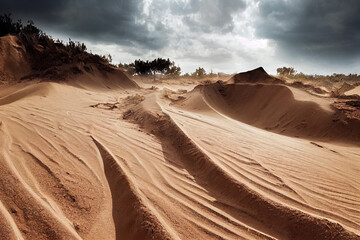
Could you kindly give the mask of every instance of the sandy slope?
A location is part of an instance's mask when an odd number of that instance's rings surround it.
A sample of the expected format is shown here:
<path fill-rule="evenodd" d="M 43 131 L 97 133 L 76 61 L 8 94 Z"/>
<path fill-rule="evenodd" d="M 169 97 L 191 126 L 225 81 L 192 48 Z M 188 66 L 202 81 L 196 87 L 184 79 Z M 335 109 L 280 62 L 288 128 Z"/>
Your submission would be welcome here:
<path fill-rule="evenodd" d="M 346 92 L 345 94 L 347 95 L 351 95 L 356 94 L 360 96 L 360 86 L 359 86 L 355 87 L 355 88 L 351 90 Z"/>
<path fill-rule="evenodd" d="M 335 114 L 327 101 L 285 86 L 250 83 L 223 86 L 213 85 L 201 86 L 189 93 L 174 93 L 161 89 L 138 89 L 136 84 L 123 78 L 114 85 L 97 76 L 87 85 L 85 77 L 70 85 L 45 82 L 0 88 L 0 239 L 275 239 L 360 239 L 360 151 L 358 142 L 359 132 L 351 131 L 357 123 L 345 125 L 332 120 Z M 305 116 L 307 125 L 297 129 Z M 310 115 L 316 110 L 317 116 Z"/>
<path fill-rule="evenodd" d="M 23 76 L 28 74 L 30 71 L 30 67 L 26 58 L 26 52 L 25 48 L 18 39 L 17 37 L 13 36 L 6 36 L 4 37 L 0 37 L 0 83 L 7 81 L 12 81 L 17 80 Z"/>

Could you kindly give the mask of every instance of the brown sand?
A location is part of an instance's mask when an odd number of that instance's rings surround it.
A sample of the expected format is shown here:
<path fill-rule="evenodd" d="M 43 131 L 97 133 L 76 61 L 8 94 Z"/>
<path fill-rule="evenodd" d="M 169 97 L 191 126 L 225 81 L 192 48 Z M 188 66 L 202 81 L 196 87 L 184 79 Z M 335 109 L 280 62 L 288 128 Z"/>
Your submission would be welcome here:
<path fill-rule="evenodd" d="M 171 90 L 163 88 L 142 89 L 121 73 L 108 73 L 95 72 L 84 74 L 63 83 L 43 82 L 30 82 L 13 85 L 3 85 L 0 89 L 0 239 L 360 239 L 360 157 L 358 120 L 349 118 L 331 106 L 333 99 L 320 98 L 295 88 L 257 81 L 226 84 L 218 83 L 199 86 L 192 91 L 174 91 L 181 88 L 181 83 L 174 84 Z"/>
<path fill-rule="evenodd" d="M 356 95 L 360 96 L 360 86 L 358 86 L 354 88 L 349 91 L 348 91 L 344 94 L 348 95 L 352 95 L 356 94 Z"/>
<path fill-rule="evenodd" d="M 14 81 L 25 75 L 27 75 L 30 71 L 30 67 L 27 61 L 26 52 L 25 48 L 18 39 L 17 37 L 13 36 L 7 36 L 5 37 L 0 37 L 0 83 L 10 81 Z"/>

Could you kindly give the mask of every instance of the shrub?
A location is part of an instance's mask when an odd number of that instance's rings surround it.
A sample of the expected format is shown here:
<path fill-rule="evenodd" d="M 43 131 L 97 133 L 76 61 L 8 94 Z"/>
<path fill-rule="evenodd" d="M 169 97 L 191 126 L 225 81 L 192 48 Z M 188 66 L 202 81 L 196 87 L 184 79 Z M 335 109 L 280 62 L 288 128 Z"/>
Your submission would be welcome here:
<path fill-rule="evenodd" d="M 204 68 L 200 67 L 196 69 L 194 73 L 191 74 L 191 76 L 196 77 L 202 77 L 206 75 L 206 72 Z"/>
<path fill-rule="evenodd" d="M 21 20 L 17 20 L 19 21 L 15 23 L 14 24 L 11 18 L 11 13 L 7 14 L 0 15 L 0 37 L 3 36 L 10 34 L 13 35 L 19 34 L 22 28 L 22 25 Z"/>
<path fill-rule="evenodd" d="M 293 76 L 295 73 L 296 72 L 294 68 L 292 67 L 283 67 L 281 68 L 277 68 L 277 73 L 278 75 Z"/>
<path fill-rule="evenodd" d="M 158 58 L 151 61 L 135 60 L 134 63 L 128 64 L 119 64 L 119 67 L 129 69 L 131 68 L 133 72 L 138 74 L 141 75 L 145 75 L 154 74 L 159 73 L 167 75 L 176 76 L 180 76 L 181 72 L 181 68 L 178 66 L 176 66 L 174 61 L 170 61 L 169 59 Z"/>

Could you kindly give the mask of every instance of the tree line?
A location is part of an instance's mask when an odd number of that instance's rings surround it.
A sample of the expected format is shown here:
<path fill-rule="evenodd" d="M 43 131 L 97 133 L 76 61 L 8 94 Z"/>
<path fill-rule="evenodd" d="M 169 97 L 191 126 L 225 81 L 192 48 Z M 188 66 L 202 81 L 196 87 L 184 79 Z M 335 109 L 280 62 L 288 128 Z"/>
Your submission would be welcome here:
<path fill-rule="evenodd" d="M 356 74 L 347 74 L 349 75 L 333 73 L 332 75 L 322 75 L 314 74 L 316 75 L 309 74 L 305 74 L 301 72 L 297 72 L 293 67 L 280 67 L 282 68 L 277 68 L 277 74 L 280 76 L 284 76 L 290 78 L 296 79 L 317 80 L 322 80 L 326 79 L 334 82 L 347 80 L 345 81 L 356 81 L 360 83 L 360 75 Z"/>

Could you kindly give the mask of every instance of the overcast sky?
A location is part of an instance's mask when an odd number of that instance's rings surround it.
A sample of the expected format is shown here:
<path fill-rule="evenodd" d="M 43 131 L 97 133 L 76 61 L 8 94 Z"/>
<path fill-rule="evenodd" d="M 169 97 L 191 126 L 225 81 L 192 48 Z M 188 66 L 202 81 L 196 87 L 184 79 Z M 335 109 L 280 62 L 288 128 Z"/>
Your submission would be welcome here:
<path fill-rule="evenodd" d="M 0 8 L 3 13 L 11 12 L 14 18 L 20 18 L 25 22 L 30 18 L 43 30 L 54 37 L 66 40 L 70 37 L 74 40 L 83 41 L 93 53 L 111 54 L 115 63 L 123 62 L 128 63 L 140 58 L 152 60 L 157 57 L 169 58 L 177 63 L 186 72 L 191 72 L 200 65 L 208 71 L 234 73 L 262 66 L 270 73 L 275 73 L 277 67 L 291 66 L 300 72 L 324 74 L 341 73 L 360 73 L 360 0 L 195 0 L 51 0 L 0 0 Z"/>

